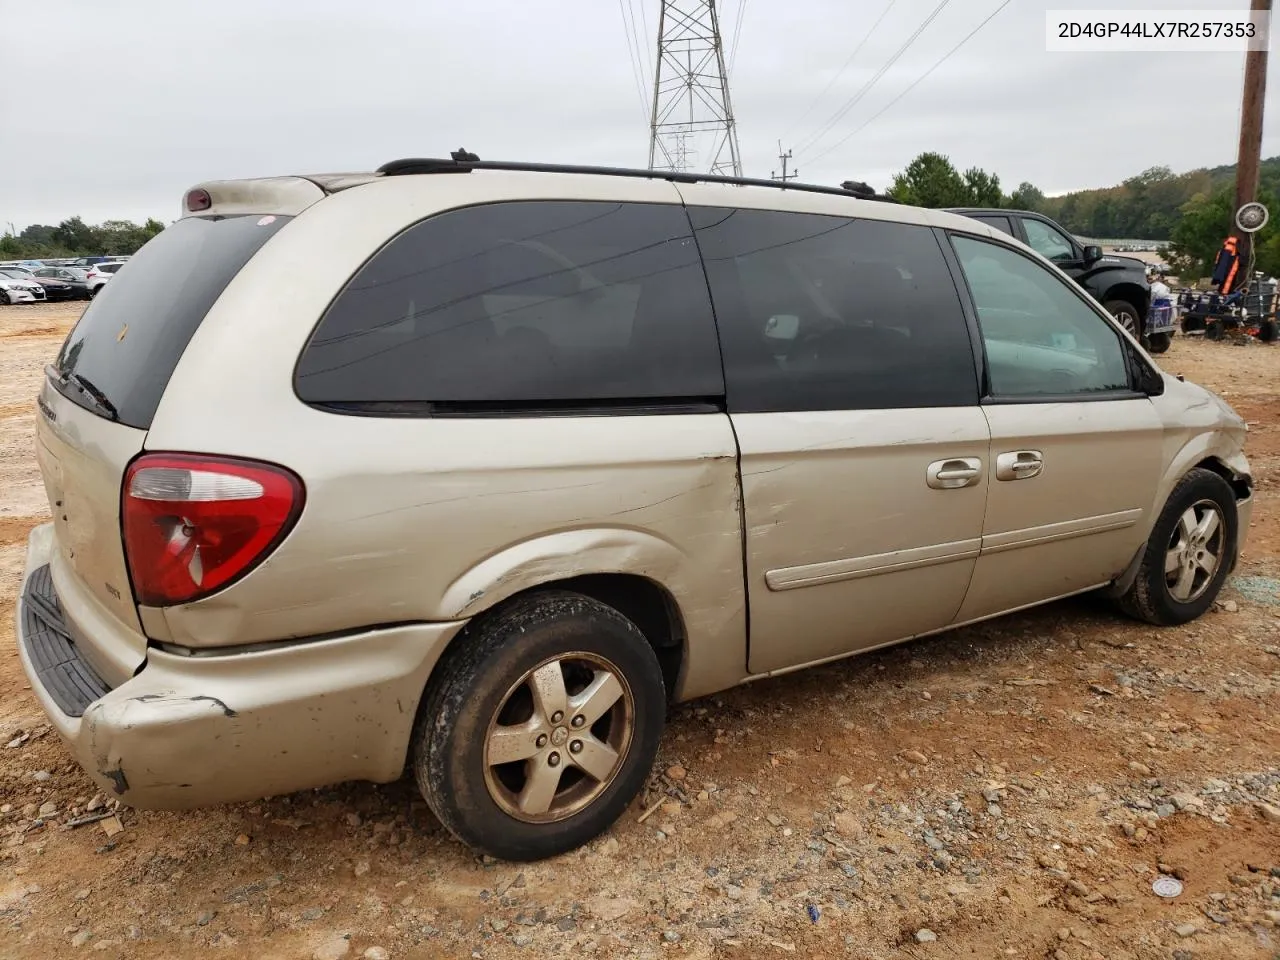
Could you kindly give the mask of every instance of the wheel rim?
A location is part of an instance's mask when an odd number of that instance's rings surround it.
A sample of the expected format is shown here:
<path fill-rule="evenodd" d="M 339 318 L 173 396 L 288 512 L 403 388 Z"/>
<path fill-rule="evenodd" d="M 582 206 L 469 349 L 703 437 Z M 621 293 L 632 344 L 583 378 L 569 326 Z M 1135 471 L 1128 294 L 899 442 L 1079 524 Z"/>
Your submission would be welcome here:
<path fill-rule="evenodd" d="M 1136 336 L 1137 332 L 1137 319 L 1135 314 L 1125 309 L 1121 309 L 1114 312 L 1114 316 L 1125 330 Z"/>
<path fill-rule="evenodd" d="M 1166 551 L 1165 578 L 1170 595 L 1178 602 L 1189 603 L 1198 599 L 1207 591 L 1223 561 L 1223 550 L 1226 525 L 1221 507 L 1213 500 L 1201 500 L 1186 509 L 1178 519 Z"/>
<path fill-rule="evenodd" d="M 613 663 L 595 653 L 571 652 L 546 660 L 532 669 L 508 690 L 486 730 L 484 750 L 485 784 L 493 801 L 509 816 L 528 823 L 554 822 L 573 816 L 597 799 L 615 779 L 631 744 L 635 722 L 634 698 L 625 677 Z"/>

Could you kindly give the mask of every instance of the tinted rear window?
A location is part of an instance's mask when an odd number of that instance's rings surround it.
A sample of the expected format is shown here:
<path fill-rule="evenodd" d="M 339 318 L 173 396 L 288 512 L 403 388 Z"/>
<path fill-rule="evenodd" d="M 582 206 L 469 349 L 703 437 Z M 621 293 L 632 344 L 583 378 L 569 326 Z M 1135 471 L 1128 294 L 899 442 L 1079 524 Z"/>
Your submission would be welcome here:
<path fill-rule="evenodd" d="M 111 283 L 104 285 L 66 340 L 55 365 L 63 375 L 77 374 L 108 399 L 123 424 L 148 429 L 168 381 L 186 346 L 211 306 L 236 274 L 262 245 L 291 218 L 279 216 L 271 218 L 258 215 L 181 219 L 154 238 L 126 263 L 103 265 L 120 271 Z M 89 409 L 97 409 L 75 389 L 66 389 L 67 396 Z"/>
<path fill-rule="evenodd" d="M 391 241 L 356 274 L 325 315 L 298 363 L 295 388 L 305 402 L 373 411 L 391 403 L 409 415 L 553 410 L 635 406 L 685 407 L 723 395 L 723 379 L 710 297 L 687 216 L 681 206 L 602 202 L 521 201 L 486 205 L 448 212 L 415 225 Z"/>

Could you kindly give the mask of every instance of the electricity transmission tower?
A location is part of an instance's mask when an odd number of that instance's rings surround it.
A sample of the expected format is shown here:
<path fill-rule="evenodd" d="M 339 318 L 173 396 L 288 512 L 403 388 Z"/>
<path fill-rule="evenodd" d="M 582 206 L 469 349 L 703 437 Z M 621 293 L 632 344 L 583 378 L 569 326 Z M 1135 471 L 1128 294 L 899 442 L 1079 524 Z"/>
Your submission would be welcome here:
<path fill-rule="evenodd" d="M 711 134 L 709 173 L 742 176 L 736 129 L 730 99 L 726 66 L 715 0 L 662 0 L 658 34 L 651 121 L 649 168 L 678 171 L 687 170 L 689 151 L 686 140 L 691 136 Z"/>

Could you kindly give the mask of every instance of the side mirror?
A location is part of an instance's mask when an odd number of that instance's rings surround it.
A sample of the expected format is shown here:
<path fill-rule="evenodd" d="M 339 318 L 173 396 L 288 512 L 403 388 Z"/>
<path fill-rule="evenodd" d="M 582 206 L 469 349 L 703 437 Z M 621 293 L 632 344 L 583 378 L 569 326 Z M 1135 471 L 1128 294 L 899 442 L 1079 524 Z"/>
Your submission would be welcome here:
<path fill-rule="evenodd" d="M 1096 245 L 1088 245 L 1083 248 L 1083 258 L 1086 264 L 1091 264 L 1103 258 L 1103 252 L 1101 247 Z"/>

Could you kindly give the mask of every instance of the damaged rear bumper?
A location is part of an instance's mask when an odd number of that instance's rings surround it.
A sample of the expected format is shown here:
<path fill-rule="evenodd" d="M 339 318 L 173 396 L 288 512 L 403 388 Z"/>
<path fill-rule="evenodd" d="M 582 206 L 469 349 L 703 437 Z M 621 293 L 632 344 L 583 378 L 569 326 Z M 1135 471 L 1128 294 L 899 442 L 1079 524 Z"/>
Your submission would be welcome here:
<path fill-rule="evenodd" d="M 250 651 L 185 655 L 152 649 L 136 675 L 110 690 L 80 657 L 68 632 L 58 627 L 59 607 L 46 573 L 53 542 L 50 524 L 32 531 L 16 618 L 18 649 L 34 695 L 80 764 L 106 791 L 139 808 L 174 809 L 259 798 L 350 780 L 392 781 L 403 772 L 417 706 L 429 674 L 445 646 L 464 623 L 408 625 L 370 630 L 327 639 L 290 642 Z"/>

